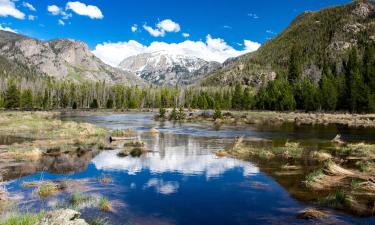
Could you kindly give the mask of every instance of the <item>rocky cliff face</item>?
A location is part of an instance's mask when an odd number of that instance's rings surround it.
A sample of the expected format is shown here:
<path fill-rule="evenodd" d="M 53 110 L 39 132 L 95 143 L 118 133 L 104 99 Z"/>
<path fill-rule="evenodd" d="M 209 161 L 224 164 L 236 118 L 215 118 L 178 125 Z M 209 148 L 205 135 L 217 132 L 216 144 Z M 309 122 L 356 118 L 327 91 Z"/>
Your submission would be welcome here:
<path fill-rule="evenodd" d="M 139 77 L 158 85 L 187 85 L 193 83 L 212 71 L 220 67 L 220 64 L 216 62 L 210 62 L 194 57 L 174 54 L 164 51 L 160 51 L 158 52 L 141 54 L 127 58 L 119 64 L 119 68 L 132 73 L 136 73 Z"/>
<path fill-rule="evenodd" d="M 86 80 L 97 81 L 105 81 L 109 83 L 119 83 L 131 85 L 136 84 L 143 84 L 144 82 L 132 73 L 126 72 L 107 65 L 91 53 L 87 45 L 82 42 L 70 39 L 58 39 L 45 42 L 20 35 L 4 31 L 0 31 L 0 55 L 12 61 L 23 64 L 43 74 L 59 79 L 69 79 L 78 82 Z"/>
<path fill-rule="evenodd" d="M 251 86 L 259 86 L 263 83 L 276 78 L 277 73 L 283 74 L 287 73 L 290 55 L 293 48 L 298 49 L 302 72 L 304 77 L 309 77 L 315 81 L 319 81 L 321 76 L 322 58 L 326 57 L 332 65 L 336 65 L 337 72 L 342 72 L 343 68 L 342 62 L 346 60 L 348 51 L 353 47 L 357 48 L 360 55 L 363 50 L 365 45 L 370 42 L 375 43 L 375 2 L 368 0 L 356 0 L 346 5 L 326 8 L 319 11 L 308 11 L 300 15 L 291 23 L 289 27 L 273 39 L 266 42 L 258 51 L 244 55 L 234 59 L 227 60 L 221 69 L 212 72 L 201 84 L 209 86 L 214 85 L 233 85 L 239 82 L 240 83 Z"/>

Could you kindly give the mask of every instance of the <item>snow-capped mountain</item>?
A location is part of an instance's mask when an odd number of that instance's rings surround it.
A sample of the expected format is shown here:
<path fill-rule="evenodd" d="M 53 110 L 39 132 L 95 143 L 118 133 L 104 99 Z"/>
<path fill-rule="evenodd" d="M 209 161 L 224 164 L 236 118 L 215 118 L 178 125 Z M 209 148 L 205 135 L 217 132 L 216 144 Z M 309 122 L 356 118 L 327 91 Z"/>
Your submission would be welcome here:
<path fill-rule="evenodd" d="M 125 59 L 119 64 L 119 68 L 136 74 L 140 77 L 155 84 L 162 85 L 188 85 L 202 78 L 207 74 L 220 67 L 220 63 L 214 62 L 208 62 L 202 59 L 191 56 L 177 54 L 164 51 L 157 51 L 159 52 L 145 53 L 129 57 Z"/>

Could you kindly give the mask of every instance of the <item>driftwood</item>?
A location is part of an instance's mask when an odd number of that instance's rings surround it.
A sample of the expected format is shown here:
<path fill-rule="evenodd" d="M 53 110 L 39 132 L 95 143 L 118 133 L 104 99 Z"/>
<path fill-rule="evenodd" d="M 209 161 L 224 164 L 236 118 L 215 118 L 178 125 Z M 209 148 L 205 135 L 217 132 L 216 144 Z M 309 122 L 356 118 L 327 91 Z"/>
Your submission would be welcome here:
<path fill-rule="evenodd" d="M 120 137 L 110 136 L 109 140 L 110 142 L 117 141 L 131 140 L 135 140 L 138 138 L 136 137 Z"/>

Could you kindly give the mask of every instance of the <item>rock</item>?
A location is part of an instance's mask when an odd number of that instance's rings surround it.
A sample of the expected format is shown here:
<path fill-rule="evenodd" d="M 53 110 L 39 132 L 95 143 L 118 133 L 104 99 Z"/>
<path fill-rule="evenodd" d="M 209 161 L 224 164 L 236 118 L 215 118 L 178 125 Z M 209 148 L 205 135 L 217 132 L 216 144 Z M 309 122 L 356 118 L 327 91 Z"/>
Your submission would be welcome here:
<path fill-rule="evenodd" d="M 37 225 L 89 225 L 84 219 L 80 219 L 80 213 L 76 211 L 69 209 L 59 209 L 61 210 L 57 210 L 49 212 L 46 215 Z"/>
<path fill-rule="evenodd" d="M 298 219 L 317 219 L 324 218 L 328 216 L 326 212 L 313 208 L 308 208 L 310 209 L 306 209 L 299 212 L 297 216 Z"/>
<path fill-rule="evenodd" d="M 337 134 L 334 139 L 331 140 L 331 142 L 338 144 L 343 144 L 344 142 L 342 139 L 341 135 L 339 134 Z"/>
<path fill-rule="evenodd" d="M 362 18 L 366 18 L 370 16 L 370 15 L 374 13 L 374 8 L 372 4 L 370 4 L 363 2 L 359 2 L 356 6 L 352 13 L 357 16 Z"/>

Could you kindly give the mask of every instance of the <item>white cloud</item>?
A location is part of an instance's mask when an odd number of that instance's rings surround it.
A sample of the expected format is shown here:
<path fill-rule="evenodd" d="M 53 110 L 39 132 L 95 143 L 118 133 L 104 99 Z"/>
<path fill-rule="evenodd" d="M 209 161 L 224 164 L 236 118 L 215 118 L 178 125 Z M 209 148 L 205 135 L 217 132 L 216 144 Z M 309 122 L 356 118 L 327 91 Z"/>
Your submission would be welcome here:
<path fill-rule="evenodd" d="M 181 28 L 179 24 L 169 19 L 166 19 L 156 24 L 156 28 L 152 28 L 152 27 L 145 24 L 143 27 L 149 34 L 155 37 L 164 37 L 167 32 L 173 32 L 175 33 L 180 32 Z"/>
<path fill-rule="evenodd" d="M 25 14 L 16 8 L 16 7 L 13 1 L 9 0 L 0 0 L 0 15 L 1 17 L 5 17 L 10 16 L 19 19 L 23 19 L 25 18 Z"/>
<path fill-rule="evenodd" d="M 260 46 L 259 43 L 248 40 L 244 40 L 243 48 L 242 50 L 238 50 L 229 45 L 222 39 L 218 38 L 214 38 L 210 35 L 207 34 L 206 41 L 192 41 L 188 40 L 178 43 L 153 42 L 148 46 L 142 44 L 136 41 L 132 40 L 126 42 L 106 43 L 98 44 L 93 52 L 95 55 L 108 64 L 116 66 L 124 59 L 131 56 L 143 53 L 149 53 L 159 51 L 167 51 L 173 54 L 177 54 L 193 56 L 209 61 L 224 62 L 227 58 L 236 57 L 243 54 L 257 50 Z"/>
<path fill-rule="evenodd" d="M 0 23 L 0 30 L 5 31 L 16 33 L 18 33 L 16 30 L 9 27 L 3 27 Z"/>
<path fill-rule="evenodd" d="M 137 32 L 138 28 L 138 26 L 139 25 L 135 24 L 131 27 L 131 31 L 133 32 Z"/>
<path fill-rule="evenodd" d="M 157 26 L 160 30 L 164 30 L 166 32 L 174 32 L 176 33 L 180 31 L 181 29 L 179 24 L 169 19 L 165 19 L 167 20 L 164 20 L 158 23 Z"/>
<path fill-rule="evenodd" d="M 100 9 L 96 6 L 91 5 L 87 5 L 83 3 L 77 1 L 75 2 L 68 2 L 66 6 L 66 10 L 71 10 L 77 14 L 83 16 L 87 16 L 91 18 L 92 19 L 101 19 L 104 17 Z"/>
<path fill-rule="evenodd" d="M 47 7 L 47 11 L 51 13 L 53 15 L 59 15 L 63 12 L 58 6 L 54 5 L 50 5 Z"/>
<path fill-rule="evenodd" d="M 23 2 L 23 6 L 27 8 L 31 11 L 36 11 L 36 8 L 31 4 L 27 2 Z"/>
<path fill-rule="evenodd" d="M 232 27 L 227 25 L 224 25 L 223 28 L 226 29 L 232 29 Z"/>
<path fill-rule="evenodd" d="M 249 52 L 253 52 L 260 48 L 261 44 L 257 42 L 255 42 L 248 40 L 244 40 L 245 50 L 245 51 Z"/>
<path fill-rule="evenodd" d="M 34 21 L 36 18 L 36 16 L 32 15 L 28 15 L 28 19 L 32 21 Z"/>
<path fill-rule="evenodd" d="M 253 13 L 248 13 L 248 16 L 254 19 L 259 19 L 260 18 L 257 14 Z"/>
<path fill-rule="evenodd" d="M 61 19 L 59 19 L 58 22 L 59 25 L 64 26 L 65 24 L 65 22 Z"/>
<path fill-rule="evenodd" d="M 182 36 L 186 38 L 190 37 L 190 34 L 188 33 L 182 33 Z"/>
<path fill-rule="evenodd" d="M 152 27 L 145 25 L 143 27 L 147 32 L 154 37 L 164 37 L 165 35 L 165 31 L 163 30 L 157 29 L 153 29 Z"/>

